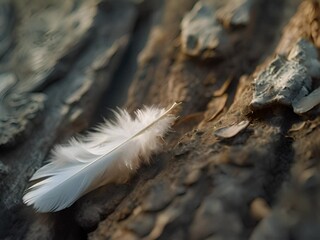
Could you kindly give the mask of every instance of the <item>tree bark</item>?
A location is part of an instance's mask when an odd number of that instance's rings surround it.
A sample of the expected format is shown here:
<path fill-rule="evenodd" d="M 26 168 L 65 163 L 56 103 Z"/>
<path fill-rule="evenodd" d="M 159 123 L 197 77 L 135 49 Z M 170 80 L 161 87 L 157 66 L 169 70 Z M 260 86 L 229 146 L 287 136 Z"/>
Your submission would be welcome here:
<path fill-rule="evenodd" d="M 315 0 L 231 0 L 227 1 L 209 0 L 165 0 L 136 1 L 131 0 L 77 1 L 31 1 L 29 5 L 17 1 L 0 3 L 0 13 L 8 27 L 0 31 L 0 213 L 0 239 L 7 239 L 277 239 L 316 239 L 319 235 L 319 157 L 319 106 L 297 115 L 294 107 L 302 96 L 293 94 L 299 81 L 309 94 L 319 87 L 318 62 L 317 55 L 309 65 L 309 52 L 302 47 L 301 54 L 307 54 L 307 61 L 298 54 L 298 61 L 291 57 L 293 49 L 302 42 L 317 52 L 320 47 L 320 3 Z M 179 117 L 173 128 L 174 132 L 167 135 L 163 152 L 152 157 L 152 163 L 139 169 L 132 179 L 125 184 L 109 184 L 84 196 L 68 209 L 55 213 L 40 214 L 22 204 L 22 196 L 34 171 L 44 164 L 54 144 L 66 142 L 69 137 L 86 130 L 110 116 L 108 108 L 125 107 L 131 112 L 144 105 L 158 105 L 166 107 L 175 102 L 183 101 Z M 275 91 L 274 98 L 265 100 L 257 107 L 252 104 L 259 88 L 260 78 L 268 83 L 268 93 Z M 279 54 L 285 63 L 279 67 L 272 65 Z M 284 96 L 277 92 L 278 80 L 285 91 Z M 306 71 L 288 68 L 292 62 Z M 310 79 L 313 83 L 307 88 L 301 79 Z M 267 78 L 265 74 L 275 74 L 276 78 Z"/>

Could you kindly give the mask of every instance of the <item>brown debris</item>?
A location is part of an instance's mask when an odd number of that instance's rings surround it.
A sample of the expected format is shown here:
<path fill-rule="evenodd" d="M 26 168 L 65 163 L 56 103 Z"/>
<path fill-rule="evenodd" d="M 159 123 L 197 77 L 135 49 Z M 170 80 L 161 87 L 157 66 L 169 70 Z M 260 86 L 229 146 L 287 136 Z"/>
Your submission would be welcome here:
<path fill-rule="evenodd" d="M 233 77 L 229 77 L 218 90 L 214 91 L 213 96 L 215 97 L 219 97 L 223 95 L 226 91 L 230 85 L 233 79 Z"/>
<path fill-rule="evenodd" d="M 250 211 L 253 218 L 259 221 L 267 217 L 270 212 L 270 208 L 269 206 L 263 198 L 257 198 L 253 200 L 250 206 Z"/>
<path fill-rule="evenodd" d="M 205 115 L 205 120 L 209 122 L 210 121 L 214 120 L 223 110 L 224 109 L 227 102 L 228 96 L 229 95 L 225 94 L 220 97 L 216 97 L 212 99 L 208 105 L 208 110 Z"/>
<path fill-rule="evenodd" d="M 316 106 L 320 104 L 320 88 L 318 88 L 312 92 L 308 95 L 302 98 L 298 101 L 293 103 L 293 108 L 295 113 L 300 114 L 306 113 L 307 112 Z"/>
<path fill-rule="evenodd" d="M 283 36 L 280 41 L 275 52 L 279 54 L 287 55 L 297 41 L 301 38 L 307 39 L 311 41 L 316 47 L 320 47 L 320 35 L 319 31 L 320 19 L 320 8 L 319 1 L 315 0 L 304 0 L 301 4 L 293 17 L 285 28 L 283 32 Z"/>
<path fill-rule="evenodd" d="M 289 131 L 287 132 L 295 132 L 300 130 L 303 129 L 306 124 L 306 122 L 300 122 L 300 123 L 293 125 Z"/>
<path fill-rule="evenodd" d="M 236 124 L 234 124 L 230 126 L 222 128 L 219 129 L 214 132 L 214 135 L 220 138 L 231 138 L 235 136 L 245 129 L 246 129 L 250 122 L 247 119 Z"/>
<path fill-rule="evenodd" d="M 190 171 L 186 177 L 185 182 L 184 180 L 184 184 L 188 185 L 192 185 L 198 181 L 201 176 L 201 170 L 197 169 L 194 169 Z"/>

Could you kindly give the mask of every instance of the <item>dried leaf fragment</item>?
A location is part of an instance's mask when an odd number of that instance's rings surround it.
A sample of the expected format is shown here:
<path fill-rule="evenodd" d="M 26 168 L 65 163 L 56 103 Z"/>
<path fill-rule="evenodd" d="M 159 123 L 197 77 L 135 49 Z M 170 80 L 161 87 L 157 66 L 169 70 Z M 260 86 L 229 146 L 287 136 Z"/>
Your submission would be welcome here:
<path fill-rule="evenodd" d="M 227 127 L 221 128 L 215 131 L 214 135 L 221 138 L 231 138 L 235 136 L 245 129 L 246 129 L 250 122 L 248 120 L 244 120 L 239 123 L 235 124 L 232 125 Z"/>
<path fill-rule="evenodd" d="M 232 77 L 229 77 L 223 84 L 220 88 L 215 91 L 214 90 L 213 96 L 215 97 L 219 97 L 223 95 L 226 91 L 230 85 L 233 79 Z"/>
<path fill-rule="evenodd" d="M 300 114 L 304 113 L 310 110 L 319 104 L 320 104 L 320 88 L 318 88 L 312 92 L 308 95 L 302 98 L 298 101 L 293 103 L 293 108 L 295 113 Z"/>
<path fill-rule="evenodd" d="M 257 220 L 261 220 L 267 216 L 268 216 L 271 210 L 270 211 L 270 207 L 267 203 L 263 198 L 257 198 L 253 200 L 250 206 L 250 211 L 252 216 Z"/>
<path fill-rule="evenodd" d="M 205 118 L 208 122 L 213 120 L 222 112 L 225 107 L 228 97 L 228 96 L 229 95 L 225 94 L 220 97 L 212 99 L 208 105 L 208 110 L 205 115 Z"/>
<path fill-rule="evenodd" d="M 303 129 L 303 128 L 306 124 L 306 122 L 301 122 L 297 124 L 294 124 L 290 130 L 287 132 L 295 132 L 300 130 Z"/>

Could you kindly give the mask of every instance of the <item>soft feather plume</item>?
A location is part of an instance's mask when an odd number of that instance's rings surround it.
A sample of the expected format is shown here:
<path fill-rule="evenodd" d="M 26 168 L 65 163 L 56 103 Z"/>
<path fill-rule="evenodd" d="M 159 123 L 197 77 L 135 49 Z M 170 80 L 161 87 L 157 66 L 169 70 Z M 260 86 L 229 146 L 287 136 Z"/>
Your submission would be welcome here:
<path fill-rule="evenodd" d="M 115 182 L 117 183 L 126 181 L 140 166 L 144 162 L 148 162 L 150 155 L 160 149 L 161 145 L 160 139 L 163 137 L 175 120 L 175 116 L 171 112 L 179 103 L 174 103 L 168 110 L 151 107 L 146 107 L 142 110 L 135 111 L 135 120 L 130 116 L 127 111 L 119 109 L 115 114 L 116 120 L 113 122 L 106 122 L 98 128 L 96 132 L 91 133 L 86 137 L 77 140 L 73 138 L 66 146 L 57 146 L 54 150 L 50 162 L 35 172 L 30 181 L 38 181 L 29 188 L 23 198 L 24 203 L 28 205 L 33 205 L 37 211 L 42 212 L 58 211 L 70 206 L 78 199 L 85 194 L 107 183 Z"/>

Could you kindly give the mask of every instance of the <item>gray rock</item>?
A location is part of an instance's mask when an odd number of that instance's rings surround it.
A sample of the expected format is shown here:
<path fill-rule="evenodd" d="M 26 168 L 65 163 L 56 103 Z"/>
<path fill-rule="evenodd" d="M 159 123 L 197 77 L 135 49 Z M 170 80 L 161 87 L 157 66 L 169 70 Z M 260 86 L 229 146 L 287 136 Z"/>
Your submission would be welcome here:
<path fill-rule="evenodd" d="M 259 76 L 255 80 L 255 89 L 253 99 L 250 105 L 254 108 L 260 108 L 268 105 L 277 103 L 293 107 L 295 113 L 301 114 L 311 109 L 320 102 L 318 90 L 313 91 L 311 95 L 312 85 L 312 78 L 316 78 L 320 77 L 320 63 L 317 58 L 318 58 L 317 51 L 313 44 L 301 38 L 294 46 L 289 53 L 288 58 L 281 56 L 277 56 Z"/>
<path fill-rule="evenodd" d="M 312 80 L 308 73 L 307 68 L 295 61 L 289 61 L 283 57 L 277 56 L 269 65 L 254 81 L 255 89 L 251 106 L 254 108 L 262 108 L 268 105 L 279 103 L 284 105 L 291 106 L 292 102 L 298 101 L 305 96 L 309 94 L 311 87 Z"/>
<path fill-rule="evenodd" d="M 0 2 L 0 58 L 2 58 L 8 51 L 9 50 L 12 43 L 12 32 L 15 18 L 14 15 L 14 7 L 11 1 L 7 0 L 5 0 Z"/>
<path fill-rule="evenodd" d="M 227 212 L 224 208 L 224 205 L 221 201 L 209 196 L 202 204 L 199 209 L 195 217 L 191 230 L 191 239 L 205 239 L 210 236 L 214 236 L 214 239 L 240 239 L 239 236 L 242 228 L 240 220 L 235 214 Z"/>
<path fill-rule="evenodd" d="M 14 92 L 14 88 L 18 82 L 16 76 L 12 73 L 5 72 L 0 74 L 0 140 L 0 145 L 14 145 L 19 137 L 31 126 L 31 123 L 35 118 L 39 112 L 41 112 L 44 107 L 44 102 L 46 98 L 45 94 L 39 93 L 18 93 Z"/>
<path fill-rule="evenodd" d="M 26 2 L 16 1 L 16 7 L 22 22 L 15 28 L 16 41 L 16 45 L 13 51 L 11 61 L 9 65 L 13 70 L 19 79 L 19 83 L 16 87 L 18 92 L 23 92 L 37 90 L 47 84 L 51 81 L 60 77 L 67 69 L 67 60 L 75 56 L 79 50 L 84 47 L 91 36 L 94 18 L 96 14 L 95 0 L 85 1 L 81 0 L 76 3 L 73 1 L 60 1 L 53 1 L 39 2 L 31 7 L 26 6 Z"/>
<path fill-rule="evenodd" d="M 146 196 L 142 205 L 142 209 L 147 212 L 150 211 L 158 211 L 165 208 L 172 200 L 174 197 L 174 192 L 170 189 L 167 188 L 167 184 L 168 184 L 165 180 L 163 183 L 159 183 L 156 187 L 155 185 Z"/>
<path fill-rule="evenodd" d="M 97 4 L 90 1 L 79 1 L 66 1 L 59 7 L 65 7 L 70 4 L 66 18 L 78 18 L 93 24 L 81 35 L 74 35 L 66 30 L 69 21 L 65 19 L 59 19 L 61 12 L 55 11 L 56 17 L 49 14 L 43 18 L 51 16 L 49 22 L 43 21 L 43 25 L 52 24 L 67 24 L 62 28 L 66 37 L 73 35 L 72 40 L 68 40 L 71 45 L 66 44 L 63 40 L 56 42 L 56 49 L 53 45 L 41 45 L 45 49 L 50 46 L 50 54 L 46 56 L 45 63 L 49 55 L 48 63 L 59 55 L 53 65 L 47 65 L 40 61 L 38 66 L 43 64 L 35 73 L 52 69 L 66 68 L 59 73 L 68 72 L 62 76 L 55 75 L 57 79 L 44 78 L 40 81 L 31 78 L 33 72 L 27 72 L 24 78 L 11 68 L 6 71 L 2 71 L 0 86 L 2 98 L 0 102 L 1 115 L 4 119 L 0 123 L 4 130 L 0 129 L 1 134 L 10 130 L 8 124 L 13 122 L 15 126 L 26 121 L 31 124 L 25 131 L 25 141 L 21 141 L 12 148 L 1 148 L 0 159 L 10 170 L 1 176 L 0 187 L 0 239 L 38 239 L 41 234 L 41 239 L 71 239 L 63 234 L 73 234 L 78 230 L 74 218 L 67 214 L 52 214 L 53 227 L 40 219 L 39 214 L 22 204 L 22 196 L 34 171 L 42 165 L 54 143 L 58 140 L 62 142 L 65 138 L 83 130 L 91 119 L 101 97 L 110 85 L 111 79 L 119 65 L 129 41 L 131 32 L 136 18 L 136 11 L 132 4 L 116 1 L 110 2 L 107 8 L 106 2 Z M 19 4 L 30 4 L 25 8 L 37 15 L 41 14 L 41 10 L 47 5 L 46 11 L 51 11 L 57 3 L 53 1 L 44 1 L 33 0 L 26 2 L 19 1 Z M 41 114 L 34 105 L 43 107 L 44 95 L 48 98 Z M 97 218 L 86 218 L 87 228 Z M 84 43 L 90 41 L 85 47 L 78 42 Z M 22 63 L 28 65 L 28 59 Z M 20 139 L 20 133 L 14 139 Z M 74 235 L 72 239 L 81 239 Z M 84 9 L 83 4 L 90 4 Z M 14 58 L 14 54 L 10 58 L 10 62 Z M 87 123 L 79 126 L 79 122 Z M 19 31 L 18 25 L 14 30 Z M 94 11 L 98 15 L 91 15 Z M 28 28 L 35 28 L 34 24 Z M 67 57 L 67 64 L 63 64 Z M 41 20 L 37 23 L 41 26 Z M 87 17 L 93 18 L 88 21 Z M 18 40 L 22 41 L 21 35 Z M 27 20 L 24 24 L 28 24 Z"/>
<path fill-rule="evenodd" d="M 8 166 L 4 165 L 1 161 L 0 163 L 0 180 L 1 178 L 1 177 L 6 175 L 9 174 L 10 171 Z"/>
<path fill-rule="evenodd" d="M 204 59 L 209 58 L 223 57 L 228 54 L 232 47 L 231 41 L 229 36 L 224 28 L 238 27 L 247 25 L 250 19 L 250 13 L 253 0 L 229 0 L 225 1 L 213 0 L 201 0 L 196 3 L 191 11 L 185 15 L 181 23 L 181 33 L 182 51 L 186 54 L 192 56 L 197 56 Z"/>
<path fill-rule="evenodd" d="M 285 224 L 280 220 L 282 216 L 278 214 L 273 214 L 263 220 L 256 228 L 253 232 L 250 238 L 250 240 L 266 240 L 270 239 L 279 240 L 289 239 L 289 234 L 288 230 L 285 226 Z"/>
<path fill-rule="evenodd" d="M 228 0 L 230 1 L 225 1 L 225 5 L 218 10 L 217 14 L 217 18 L 222 22 L 224 26 L 229 27 L 241 27 L 245 26 L 249 23 L 250 19 L 250 13 L 252 5 L 254 0 L 231 0 L 233 1 Z"/>
<path fill-rule="evenodd" d="M 186 54 L 192 56 L 199 56 L 202 58 L 210 58 L 220 56 L 225 54 L 225 52 L 230 46 L 229 40 L 225 31 L 222 26 L 217 20 L 215 14 L 217 10 L 215 6 L 207 4 L 203 2 L 199 1 L 193 8 L 190 12 L 185 15 L 181 23 L 181 31 L 182 51 Z"/>
<path fill-rule="evenodd" d="M 317 50 L 314 45 L 310 42 L 304 39 L 300 39 L 297 43 L 292 49 L 289 54 L 288 56 L 288 60 L 293 61 L 295 61 L 305 66 L 308 70 L 308 72 L 311 77 L 320 78 L 320 63 L 318 60 L 318 55 Z"/>
<path fill-rule="evenodd" d="M 155 222 L 155 216 L 151 214 L 146 213 L 142 213 L 135 216 L 137 217 L 131 220 L 133 221 L 129 221 L 127 222 L 125 227 L 127 230 L 135 232 L 139 237 L 143 237 L 150 233 L 154 226 Z"/>
<path fill-rule="evenodd" d="M 35 93 L 49 83 L 62 77 L 72 63 L 71 58 L 75 56 L 88 40 L 90 35 L 96 13 L 95 0 L 88 1 L 79 1 L 77 7 L 75 2 L 51 1 L 34 4 L 18 1 L 12 2 L 9 6 L 7 1 L 0 4 L 0 17 L 5 25 L 5 28 L 1 28 L 0 37 L 0 57 L 6 52 L 11 45 L 11 30 L 7 28 L 13 25 L 13 18 L 18 17 L 20 21 L 16 25 L 14 29 L 15 43 L 7 56 L 10 60 L 0 64 L 2 71 L 0 74 L 0 114 L 0 146 L 13 146 L 22 139 L 26 132 L 31 131 L 33 125 L 36 118 L 43 109 L 46 96 L 44 93 Z M 13 16 L 13 9 L 14 9 L 17 16 Z"/>

